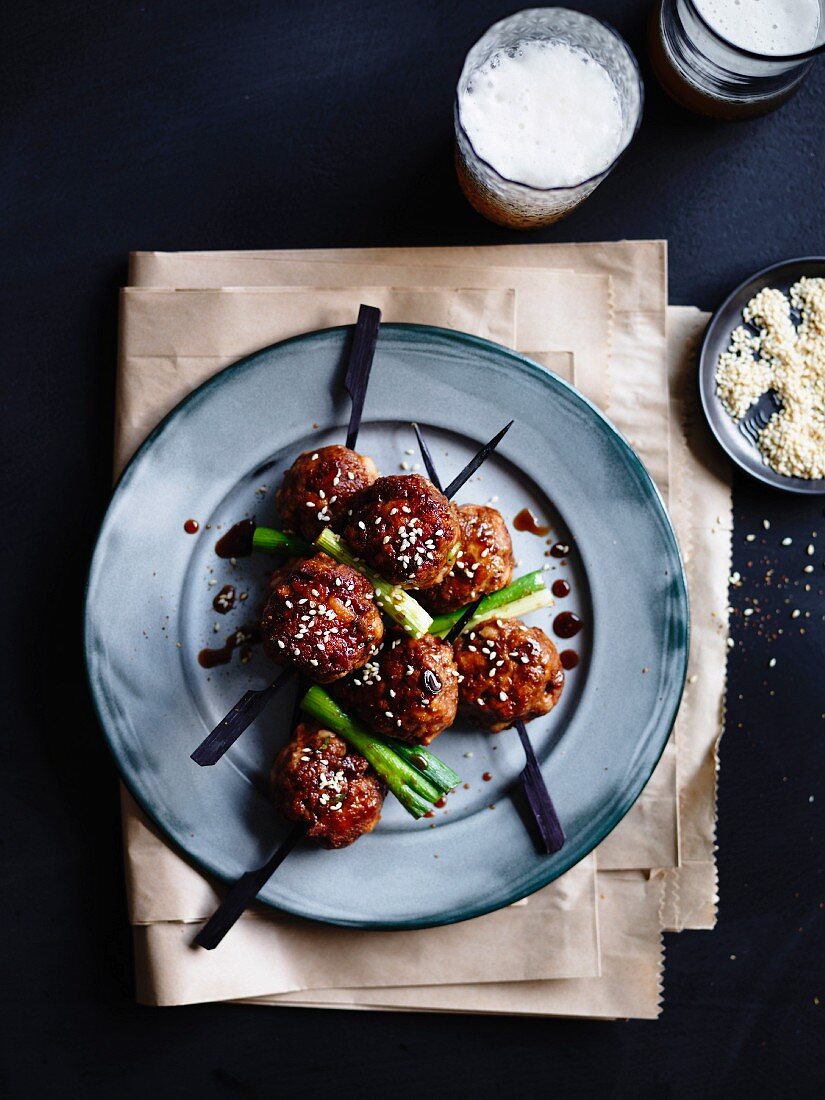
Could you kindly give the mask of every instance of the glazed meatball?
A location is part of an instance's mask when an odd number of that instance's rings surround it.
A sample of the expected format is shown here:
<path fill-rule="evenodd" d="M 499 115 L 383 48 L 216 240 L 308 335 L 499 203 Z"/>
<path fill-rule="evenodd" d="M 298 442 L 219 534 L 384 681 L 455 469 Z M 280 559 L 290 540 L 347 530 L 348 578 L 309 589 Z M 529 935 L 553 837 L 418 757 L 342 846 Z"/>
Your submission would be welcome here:
<path fill-rule="evenodd" d="M 310 558 L 297 560 L 289 567 L 278 570 L 272 579 L 270 593 L 262 615 L 262 635 L 266 654 L 278 664 L 291 664 L 315 682 L 330 683 L 361 667 L 383 640 L 383 622 L 374 600 L 374 592 L 369 582 L 349 566 L 339 564 L 322 553 Z"/>
<path fill-rule="evenodd" d="M 349 507 L 354 496 L 372 484 L 379 474 L 372 460 L 340 445 L 332 445 L 301 454 L 286 473 L 276 495 L 276 506 L 284 529 L 300 535 L 312 542 L 328 526 L 336 526 Z"/>
<path fill-rule="evenodd" d="M 509 727 L 518 719 L 526 721 L 549 712 L 560 698 L 564 682 L 564 674 L 557 650 L 550 638 L 539 628 L 525 626 L 520 620 L 497 620 L 484 622 L 474 630 L 460 636 L 455 644 L 455 657 L 460 678 L 459 691 L 459 707 L 461 711 L 495 732 Z"/>
<path fill-rule="evenodd" d="M 343 530 L 344 537 L 356 555 L 362 558 L 385 579 L 404 587 L 428 588 L 442 580 L 451 567 L 457 548 L 460 532 L 455 508 L 429 480 L 418 474 L 381 477 L 355 499 Z"/>
<path fill-rule="evenodd" d="M 454 721 L 458 702 L 458 675 L 451 645 L 427 634 L 415 640 L 399 631 L 388 636 L 378 654 L 360 669 L 336 685 L 334 692 L 344 708 L 357 716 L 373 731 L 415 744 L 428 744 Z"/>
<path fill-rule="evenodd" d="M 483 595 L 497 591 L 509 584 L 512 576 L 514 561 L 511 539 L 504 519 L 496 509 L 488 506 L 465 504 L 457 508 L 460 531 L 460 549 L 451 570 L 441 582 L 421 593 L 420 601 L 429 612 L 439 614 L 455 610 L 476 600 Z"/>
<path fill-rule="evenodd" d="M 290 820 L 308 822 L 308 834 L 323 847 L 333 849 L 345 847 L 373 829 L 379 820 L 385 792 L 383 785 L 364 758 L 333 733 L 309 722 L 298 726 L 292 738 L 279 753 L 272 768 L 271 779 L 272 798 L 281 813 Z"/>

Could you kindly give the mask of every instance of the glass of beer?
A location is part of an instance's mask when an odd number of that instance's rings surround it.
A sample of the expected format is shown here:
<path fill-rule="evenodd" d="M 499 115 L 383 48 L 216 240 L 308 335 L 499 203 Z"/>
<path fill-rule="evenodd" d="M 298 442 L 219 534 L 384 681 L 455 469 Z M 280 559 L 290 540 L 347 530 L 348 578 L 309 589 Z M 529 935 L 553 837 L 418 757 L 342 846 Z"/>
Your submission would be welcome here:
<path fill-rule="evenodd" d="M 539 8 L 522 11 L 494 24 L 469 51 L 459 80 L 454 108 L 456 168 L 460 185 L 473 207 L 492 221 L 512 228 L 530 228 L 553 223 L 581 203 L 610 172 L 632 139 L 642 118 L 643 86 L 637 63 L 627 44 L 612 28 L 592 17 L 565 8 Z"/>
<path fill-rule="evenodd" d="M 752 117 L 775 109 L 793 94 L 818 54 L 825 50 L 825 0 L 656 0 L 649 22 L 649 51 L 653 70 L 666 92 L 685 108 L 710 117 L 734 119 Z"/>

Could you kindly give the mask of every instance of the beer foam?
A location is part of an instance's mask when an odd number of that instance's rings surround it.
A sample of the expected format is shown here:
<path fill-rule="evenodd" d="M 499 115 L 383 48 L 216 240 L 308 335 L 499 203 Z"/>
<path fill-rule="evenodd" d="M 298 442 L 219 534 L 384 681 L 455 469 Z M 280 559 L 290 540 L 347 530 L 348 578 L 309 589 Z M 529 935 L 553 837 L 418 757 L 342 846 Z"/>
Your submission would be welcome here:
<path fill-rule="evenodd" d="M 539 189 L 579 184 L 609 167 L 619 150 L 623 127 L 622 113 L 617 91 L 607 71 L 584 50 L 556 41 L 525 41 L 509 52 L 499 52 L 474 74 L 459 100 L 460 121 L 477 153 L 504 177 Z"/>
<path fill-rule="evenodd" d="M 694 0 L 695 6 L 704 20 L 719 34 L 733 44 L 763 56 L 778 56 L 806 52 L 816 43 L 821 17 L 820 0 Z"/>

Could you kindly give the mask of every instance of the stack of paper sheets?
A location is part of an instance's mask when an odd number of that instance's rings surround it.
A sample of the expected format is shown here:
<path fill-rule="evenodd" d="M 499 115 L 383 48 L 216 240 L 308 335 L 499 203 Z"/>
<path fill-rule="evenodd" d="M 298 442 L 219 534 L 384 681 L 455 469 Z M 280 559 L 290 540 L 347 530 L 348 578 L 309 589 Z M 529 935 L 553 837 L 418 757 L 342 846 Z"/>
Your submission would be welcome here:
<path fill-rule="evenodd" d="M 192 951 L 193 922 L 203 922 L 220 900 L 220 891 L 167 844 L 124 792 L 123 807 L 130 913 L 135 932 L 138 997 L 148 1004 L 177 1004 L 211 1000 L 243 1000 L 258 1004 L 653 1019 L 661 1009 L 663 966 L 662 931 L 712 928 L 716 910 L 715 825 L 716 753 L 724 704 L 731 510 L 729 470 L 711 442 L 695 406 L 693 351 L 708 318 L 693 308 L 667 309 L 666 243 L 662 241 L 448 248 L 134 254 L 122 304 L 116 433 L 116 473 L 156 423 L 186 394 L 222 367 L 268 344 L 306 331 L 352 322 L 362 301 L 381 307 L 384 320 L 425 323 L 466 331 L 514 347 L 566 378 L 603 409 L 641 455 L 668 506 L 685 558 L 692 603 L 690 677 L 675 729 L 655 773 L 631 812 L 593 854 L 526 902 L 457 926 L 402 933 L 361 932 L 318 925 L 261 909 L 246 914 L 217 952 Z"/>

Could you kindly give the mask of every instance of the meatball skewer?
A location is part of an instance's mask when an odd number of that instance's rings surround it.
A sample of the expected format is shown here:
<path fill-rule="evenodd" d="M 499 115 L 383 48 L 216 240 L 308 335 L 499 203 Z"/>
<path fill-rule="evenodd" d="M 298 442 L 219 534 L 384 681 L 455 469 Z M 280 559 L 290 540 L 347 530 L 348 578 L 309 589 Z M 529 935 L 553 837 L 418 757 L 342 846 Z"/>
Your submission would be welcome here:
<path fill-rule="evenodd" d="M 297 823 L 267 863 L 241 876 L 194 941 L 204 948 L 214 949 L 298 842 L 306 835 L 315 839 L 325 848 L 343 848 L 376 827 L 387 786 L 417 819 L 461 781 L 458 775 L 425 748 L 387 742 L 375 737 L 344 713 L 321 688 L 313 685 L 299 704 L 314 721 L 302 723 L 275 759 L 272 777 L 272 795 L 283 815 Z"/>
<path fill-rule="evenodd" d="M 354 450 L 360 428 L 365 397 L 373 362 L 381 318 L 380 309 L 361 303 L 345 370 L 344 386 L 350 397 L 351 408 L 345 448 L 339 448 L 363 463 L 365 478 L 378 476 L 372 460 L 357 455 Z M 214 765 L 268 704 L 271 699 L 292 677 L 294 670 L 289 668 L 265 689 L 246 691 L 238 702 L 190 756 L 200 766 Z M 237 524 L 219 540 L 216 551 L 222 557 L 242 556 L 255 549 L 256 526 L 253 520 L 245 520 Z M 264 538 L 267 551 L 292 555 L 307 552 L 301 539 L 281 532 L 272 532 L 276 537 Z M 332 477 L 341 481 L 354 492 L 361 488 L 353 470 L 345 470 L 343 479 L 337 472 Z M 346 492 L 340 495 L 346 500 Z"/>
<path fill-rule="evenodd" d="M 512 714 L 526 758 L 526 764 L 520 776 L 521 782 L 546 852 L 552 854 L 560 850 L 565 841 L 565 835 L 540 769 L 525 723 L 523 718 L 547 713 L 557 701 L 564 683 L 564 674 L 554 645 L 544 632 L 534 627 L 530 633 L 518 619 L 506 620 L 498 618 L 495 629 L 503 636 L 506 657 L 492 656 L 486 672 L 487 685 L 495 682 L 494 692 L 499 711 L 507 704 L 507 714 L 519 709 L 519 702 L 511 700 L 512 687 L 504 689 L 502 672 L 509 660 L 514 668 L 509 677 L 514 687 L 526 678 L 533 690 L 526 694 L 522 688 L 521 713 Z M 489 643 L 484 646 L 472 645 L 477 635 L 471 630 L 465 643 L 460 620 L 453 628 L 460 633 L 455 642 L 456 665 L 459 673 L 459 705 L 466 707 L 473 688 L 472 669 L 477 663 L 473 658 L 480 650 L 483 656 L 493 652 Z M 424 462 L 434 479 L 438 477 L 429 449 L 417 425 L 413 425 Z M 473 701 L 477 704 L 488 702 L 478 687 Z M 492 628 L 489 623 L 479 627 L 481 635 L 489 636 Z M 546 658 L 537 677 L 535 672 L 538 656 Z M 490 711 L 484 710 L 484 719 L 488 718 Z M 482 601 L 479 597 L 476 614 Z M 522 632 L 530 635 L 525 641 Z M 525 653 L 519 652 L 522 642 Z M 472 618 L 464 629 L 469 629 Z M 465 653 L 469 660 L 463 661 Z"/>

